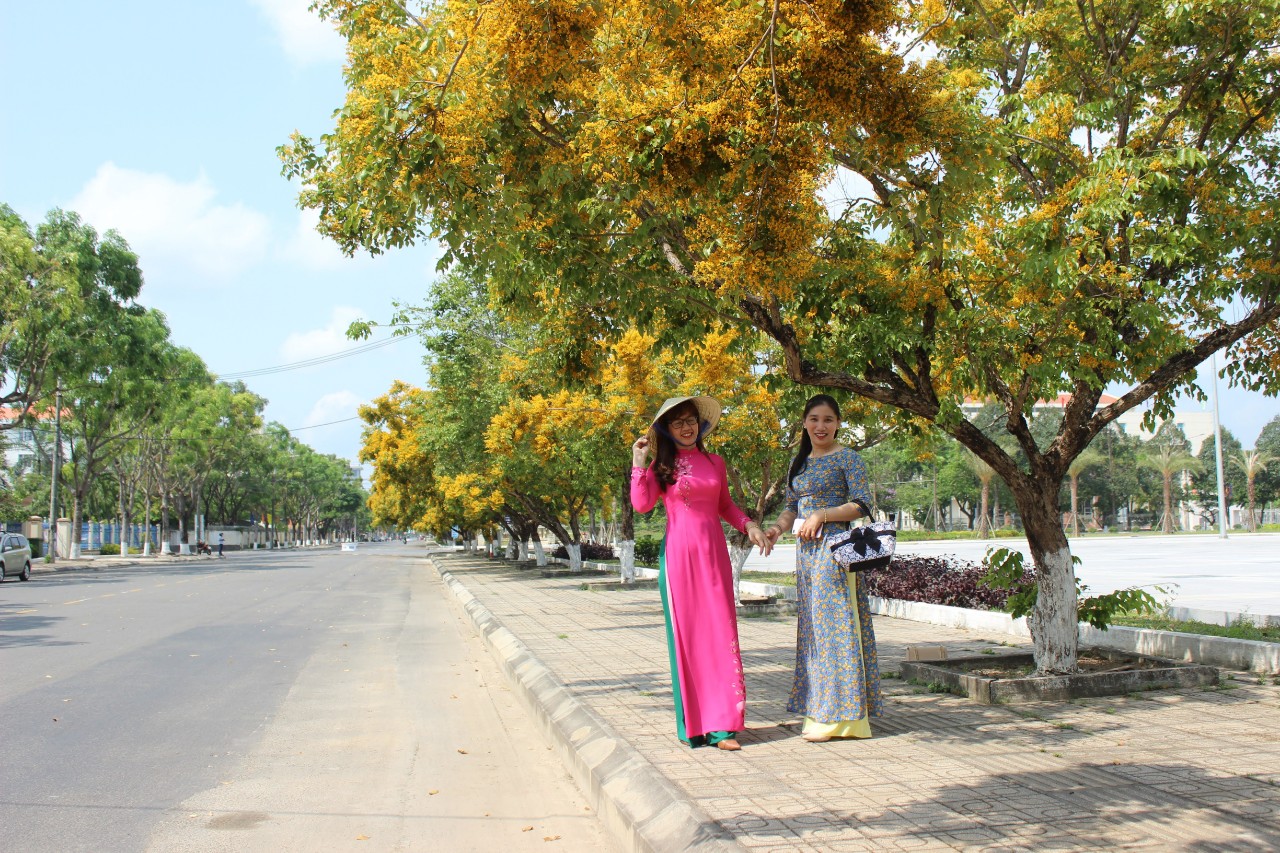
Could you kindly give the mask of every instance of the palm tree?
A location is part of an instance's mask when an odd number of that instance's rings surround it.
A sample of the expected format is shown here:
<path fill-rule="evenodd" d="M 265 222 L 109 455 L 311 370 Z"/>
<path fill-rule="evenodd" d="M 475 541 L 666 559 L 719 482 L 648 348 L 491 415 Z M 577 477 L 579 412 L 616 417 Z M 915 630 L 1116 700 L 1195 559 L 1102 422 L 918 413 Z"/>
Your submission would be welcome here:
<path fill-rule="evenodd" d="M 1068 474 L 1070 482 L 1072 536 L 1079 536 L 1080 532 L 1078 508 L 1078 479 L 1084 471 L 1099 464 L 1104 461 L 1102 455 L 1094 449 L 1087 449 L 1074 459 L 1068 469 Z"/>
<path fill-rule="evenodd" d="M 1248 510 L 1246 525 L 1249 532 L 1256 532 L 1257 526 L 1256 509 L 1256 494 L 1255 481 L 1258 474 L 1265 472 L 1269 463 L 1273 461 L 1273 457 L 1269 453 L 1252 450 L 1233 455 L 1230 462 L 1245 475 L 1247 492 Z"/>
<path fill-rule="evenodd" d="M 1174 476 L 1188 470 L 1197 470 L 1200 462 L 1178 447 L 1165 444 L 1159 448 L 1158 452 L 1144 455 L 1139 462 L 1142 466 L 1156 471 L 1162 476 L 1163 494 L 1163 514 L 1161 520 L 1161 529 L 1163 533 L 1173 533 L 1176 529 L 1172 501 L 1172 486 Z"/>
<path fill-rule="evenodd" d="M 991 485 L 995 475 L 995 470 L 979 457 L 966 449 L 965 454 L 967 463 L 979 480 L 981 485 L 981 490 L 979 518 L 976 534 L 978 538 L 984 539 L 990 538 L 992 528 L 989 510 L 989 502 Z"/>

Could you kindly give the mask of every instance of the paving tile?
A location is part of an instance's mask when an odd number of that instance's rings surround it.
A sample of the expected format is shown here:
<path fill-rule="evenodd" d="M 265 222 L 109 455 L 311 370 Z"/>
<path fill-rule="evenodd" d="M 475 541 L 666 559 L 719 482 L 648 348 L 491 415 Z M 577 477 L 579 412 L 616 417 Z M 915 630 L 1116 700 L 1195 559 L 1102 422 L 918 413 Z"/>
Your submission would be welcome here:
<path fill-rule="evenodd" d="M 1236 689 L 1159 691 L 1140 695 L 1018 706 L 982 706 L 951 695 L 922 693 L 899 679 L 885 678 L 886 716 L 872 721 L 872 740 L 808 744 L 799 737 L 798 719 L 785 710 L 794 664 L 795 618 L 744 618 L 739 626 L 748 694 L 747 726 L 739 753 L 686 748 L 676 740 L 660 601 L 655 588 L 588 592 L 570 578 L 545 578 L 490 562 L 450 556 L 439 561 L 546 665 L 575 697 L 626 738 L 653 766 L 750 850 L 890 851 L 895 850 L 1081 851 L 1102 849 L 1212 851 L 1280 848 L 1280 688 L 1237 678 Z M 910 643 L 940 643 L 956 650 L 985 648 L 983 633 L 878 617 L 875 623 L 882 672 L 895 672 Z"/>

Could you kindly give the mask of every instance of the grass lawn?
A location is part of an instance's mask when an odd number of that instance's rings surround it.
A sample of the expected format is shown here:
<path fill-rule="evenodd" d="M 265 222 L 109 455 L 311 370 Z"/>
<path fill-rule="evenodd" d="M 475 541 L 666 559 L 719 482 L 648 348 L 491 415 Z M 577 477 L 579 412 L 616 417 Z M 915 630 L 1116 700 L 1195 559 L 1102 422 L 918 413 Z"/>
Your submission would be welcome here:
<path fill-rule="evenodd" d="M 794 573 L 786 572 L 777 572 L 743 571 L 740 578 L 745 581 L 779 585 L 795 586 L 796 582 Z"/>
<path fill-rule="evenodd" d="M 1280 627 L 1270 627 L 1262 628 L 1247 622 L 1237 622 L 1230 626 L 1217 625 L 1191 620 L 1176 620 L 1161 616 L 1150 617 L 1117 617 L 1112 624 L 1141 628 L 1174 631 L 1185 633 L 1241 639 L 1274 642 L 1280 642 Z"/>

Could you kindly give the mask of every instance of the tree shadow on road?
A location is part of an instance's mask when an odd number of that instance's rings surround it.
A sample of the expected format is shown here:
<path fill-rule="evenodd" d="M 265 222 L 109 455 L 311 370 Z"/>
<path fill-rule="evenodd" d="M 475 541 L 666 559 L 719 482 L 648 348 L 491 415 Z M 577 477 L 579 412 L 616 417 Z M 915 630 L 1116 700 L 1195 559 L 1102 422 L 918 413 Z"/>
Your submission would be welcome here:
<path fill-rule="evenodd" d="M 52 635 L 47 633 L 32 633 L 50 629 L 58 622 L 64 621 L 64 617 L 53 617 L 36 613 L 22 613 L 28 608 L 22 604 L 0 604 L 0 648 L 31 646 L 67 646 L 82 645 L 84 643 L 54 639 Z"/>

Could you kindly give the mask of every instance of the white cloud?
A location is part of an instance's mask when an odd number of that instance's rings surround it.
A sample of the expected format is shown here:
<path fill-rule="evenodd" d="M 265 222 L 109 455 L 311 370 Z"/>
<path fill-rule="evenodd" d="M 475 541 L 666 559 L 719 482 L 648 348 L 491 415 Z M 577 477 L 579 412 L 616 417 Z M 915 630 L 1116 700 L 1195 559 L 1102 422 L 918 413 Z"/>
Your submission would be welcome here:
<path fill-rule="evenodd" d="M 214 203 L 217 192 L 204 172 L 187 184 L 165 175 L 121 168 L 107 161 L 68 206 L 100 232 L 113 227 L 140 253 L 144 269 L 150 269 L 152 259 L 176 263 L 214 277 L 227 277 L 259 261 L 264 255 L 271 235 L 268 217 L 239 203 L 220 205 Z"/>
<path fill-rule="evenodd" d="M 365 312 L 351 306 L 335 306 L 332 311 L 329 323 L 322 328 L 289 334 L 281 346 L 281 356 L 285 362 L 291 363 L 337 353 L 359 345 L 359 342 L 353 341 L 346 337 L 346 330 L 351 322 L 365 316 Z"/>
<path fill-rule="evenodd" d="M 319 222 L 319 210 L 307 209 L 300 212 L 298 222 L 294 232 L 282 248 L 281 255 L 286 260 L 294 262 L 312 270 L 331 270 L 361 260 L 369 260 L 367 255 L 358 255 L 353 258 L 346 257 L 334 242 L 320 233 L 317 229 Z"/>
<path fill-rule="evenodd" d="M 339 421 L 356 415 L 358 406 L 364 403 L 364 399 L 347 390 L 343 390 L 326 394 L 319 399 L 312 408 L 303 426 L 307 427 Z"/>
<path fill-rule="evenodd" d="M 303 66 L 314 63 L 341 62 L 345 54 L 345 43 L 332 24 L 322 19 L 308 8 L 312 0 L 253 0 L 254 4 L 270 22 L 286 55 L 296 65 Z"/>

